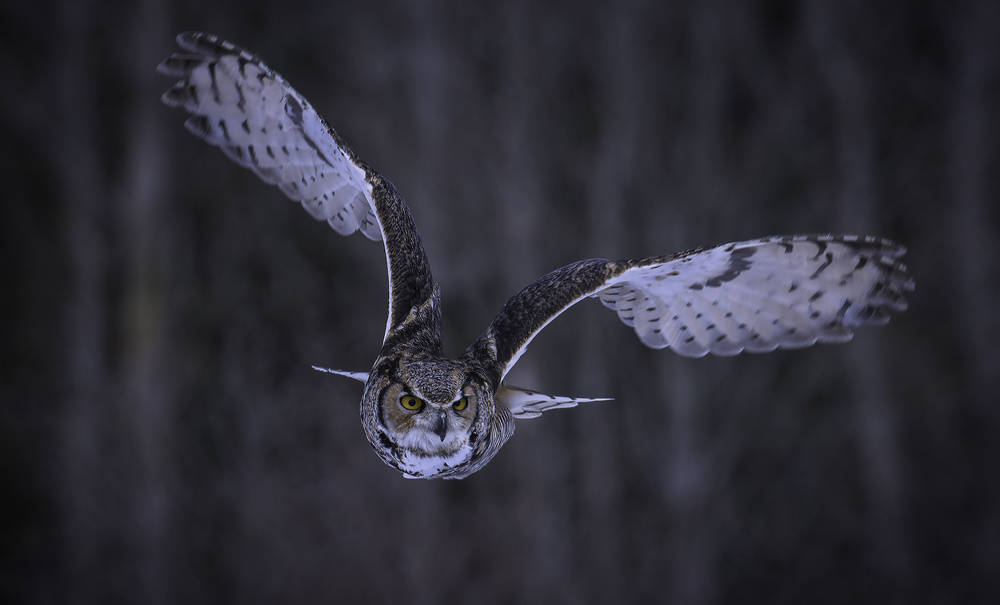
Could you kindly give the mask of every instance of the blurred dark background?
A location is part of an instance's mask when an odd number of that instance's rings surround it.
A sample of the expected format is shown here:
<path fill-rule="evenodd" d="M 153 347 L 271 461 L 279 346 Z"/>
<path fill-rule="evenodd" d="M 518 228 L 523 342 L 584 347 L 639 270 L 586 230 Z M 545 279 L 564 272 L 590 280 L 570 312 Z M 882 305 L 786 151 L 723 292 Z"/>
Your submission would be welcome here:
<path fill-rule="evenodd" d="M 1000 2 L 821 1 L 286 1 L 200 2 L 61 0 L 33 3 L 4 0 L 0 21 L 2 169 L 0 452 L 0 601 L 7 603 L 605 602 L 738 603 L 1000 603 L 1000 360 L 997 317 L 1000 174 Z M 383 250 L 359 236 L 344 239 L 183 129 L 183 114 L 160 105 L 159 95 L 173 83 L 153 71 L 181 30 L 214 32 L 254 51 L 291 81 L 370 164 L 394 181 L 411 205 L 444 295 L 446 347 L 456 355 L 484 329 L 508 296 L 546 271 L 583 257 L 639 257 L 772 234 L 826 231 L 879 234 L 905 243 L 916 284 L 909 311 L 845 344 L 765 355 L 693 360 L 643 348 L 633 333 L 596 302 L 577 305 L 537 338 L 510 378 L 512 383 L 552 393 L 617 399 L 518 423 L 518 433 L 486 469 L 461 482 L 408 481 L 379 461 L 365 440 L 358 418 L 360 384 L 310 370 L 310 364 L 367 371 L 384 331 L 386 284 Z"/>

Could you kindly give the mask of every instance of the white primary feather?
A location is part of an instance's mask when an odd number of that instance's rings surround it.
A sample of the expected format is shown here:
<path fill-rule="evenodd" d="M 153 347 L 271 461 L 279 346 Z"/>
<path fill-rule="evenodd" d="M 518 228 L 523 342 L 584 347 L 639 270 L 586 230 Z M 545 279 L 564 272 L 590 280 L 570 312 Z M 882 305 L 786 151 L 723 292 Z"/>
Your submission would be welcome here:
<path fill-rule="evenodd" d="M 321 372 L 335 374 L 357 380 L 363 383 L 367 383 L 369 376 L 369 372 L 358 372 L 334 370 L 317 366 L 312 366 L 313 369 Z"/>
<path fill-rule="evenodd" d="M 580 403 L 613 400 L 609 398 L 579 398 L 549 395 L 527 389 L 504 384 L 496 391 L 495 400 L 509 409 L 514 417 L 520 419 L 534 418 L 549 410 L 575 407 Z"/>
<path fill-rule="evenodd" d="M 734 355 L 743 351 L 766 352 L 780 347 L 797 348 L 820 342 L 841 342 L 851 339 L 853 326 L 884 323 L 889 319 L 885 309 L 900 310 L 907 308 L 901 293 L 913 289 L 904 267 L 894 261 L 905 249 L 887 241 L 850 236 L 803 236 L 769 238 L 732 244 L 686 254 L 661 262 L 638 263 L 609 280 L 606 287 L 592 294 L 617 313 L 623 322 L 633 327 L 644 344 L 654 348 L 670 347 L 681 355 L 697 357 L 707 354 Z"/>
<path fill-rule="evenodd" d="M 166 104 L 184 109 L 192 114 L 185 123 L 188 130 L 223 150 L 230 159 L 252 170 L 265 182 L 275 185 L 290 198 L 300 202 L 313 218 L 327 221 L 339 234 L 348 235 L 360 230 L 366 237 L 378 241 L 382 236 L 372 200 L 372 186 L 367 182 L 365 171 L 352 160 L 337 143 L 330 129 L 308 102 L 280 76 L 251 54 L 213 36 L 194 34 L 178 36 L 178 44 L 193 55 L 173 55 L 159 66 L 160 73 L 185 78 L 162 96 Z M 213 55 L 217 46 L 233 54 Z"/>

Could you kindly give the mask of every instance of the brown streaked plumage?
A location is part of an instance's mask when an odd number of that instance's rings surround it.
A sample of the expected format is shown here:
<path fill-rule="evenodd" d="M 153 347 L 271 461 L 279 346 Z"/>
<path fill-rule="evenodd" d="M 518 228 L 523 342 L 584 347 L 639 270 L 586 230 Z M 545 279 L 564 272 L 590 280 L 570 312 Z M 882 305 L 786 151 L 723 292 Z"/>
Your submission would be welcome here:
<path fill-rule="evenodd" d="M 623 261 L 594 259 L 572 263 L 540 278 L 511 297 L 485 332 L 457 360 L 443 357 L 440 296 L 410 211 L 393 185 L 365 164 L 299 93 L 253 54 L 207 33 L 187 33 L 176 38 L 183 51 L 161 62 L 158 71 L 181 80 L 163 96 L 163 103 L 188 111 L 187 128 L 303 205 L 310 214 L 346 236 L 357 231 L 384 243 L 389 277 L 389 310 L 382 349 L 370 372 L 329 371 L 365 382 L 360 414 L 367 437 L 382 460 L 410 477 L 464 478 L 487 463 L 514 432 L 514 418 L 531 418 L 549 410 L 596 400 L 551 396 L 505 384 L 503 379 L 537 333 L 564 310 L 585 298 L 594 297 L 617 313 L 648 347 L 671 348 L 683 356 L 731 355 L 849 340 L 857 326 L 885 324 L 891 312 L 906 310 L 905 294 L 915 287 L 900 259 L 906 249 L 881 238 L 846 235 L 776 236 L 657 257 Z"/>

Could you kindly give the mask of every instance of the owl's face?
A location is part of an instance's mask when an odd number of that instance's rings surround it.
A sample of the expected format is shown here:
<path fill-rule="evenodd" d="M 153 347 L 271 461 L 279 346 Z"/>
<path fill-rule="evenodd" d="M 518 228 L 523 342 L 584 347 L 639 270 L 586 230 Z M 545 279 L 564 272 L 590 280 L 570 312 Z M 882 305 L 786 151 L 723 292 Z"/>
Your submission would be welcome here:
<path fill-rule="evenodd" d="M 385 366 L 368 381 L 362 407 L 362 416 L 369 440 L 385 462 L 412 478 L 464 476 L 485 463 L 488 458 L 479 462 L 485 450 L 484 445 L 492 441 L 487 434 L 494 407 L 492 394 L 483 382 L 468 374 L 461 364 L 449 359 L 401 361 Z"/>

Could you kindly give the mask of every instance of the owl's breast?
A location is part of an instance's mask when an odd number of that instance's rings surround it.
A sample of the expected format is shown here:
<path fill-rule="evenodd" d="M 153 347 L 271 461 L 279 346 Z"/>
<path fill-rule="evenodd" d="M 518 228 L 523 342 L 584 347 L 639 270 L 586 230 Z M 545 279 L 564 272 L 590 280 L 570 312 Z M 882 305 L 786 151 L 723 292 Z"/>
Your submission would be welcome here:
<path fill-rule="evenodd" d="M 469 465 L 476 457 L 475 449 L 467 444 L 464 444 L 451 453 L 443 452 L 429 454 L 416 450 L 408 449 L 400 450 L 400 456 L 395 460 L 397 468 L 403 473 L 406 478 L 462 478 L 469 474 L 476 468 L 482 465 Z"/>

